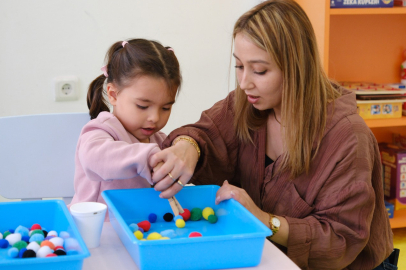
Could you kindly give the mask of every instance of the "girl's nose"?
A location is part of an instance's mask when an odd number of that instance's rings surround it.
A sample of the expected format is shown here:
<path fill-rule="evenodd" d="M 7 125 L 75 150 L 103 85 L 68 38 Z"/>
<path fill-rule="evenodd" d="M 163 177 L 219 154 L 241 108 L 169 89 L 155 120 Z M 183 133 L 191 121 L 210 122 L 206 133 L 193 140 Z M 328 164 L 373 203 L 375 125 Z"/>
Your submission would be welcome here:
<path fill-rule="evenodd" d="M 159 112 L 158 112 L 154 110 L 154 111 L 150 113 L 148 117 L 148 121 L 153 122 L 151 123 L 155 123 L 158 122 L 159 118 Z"/>

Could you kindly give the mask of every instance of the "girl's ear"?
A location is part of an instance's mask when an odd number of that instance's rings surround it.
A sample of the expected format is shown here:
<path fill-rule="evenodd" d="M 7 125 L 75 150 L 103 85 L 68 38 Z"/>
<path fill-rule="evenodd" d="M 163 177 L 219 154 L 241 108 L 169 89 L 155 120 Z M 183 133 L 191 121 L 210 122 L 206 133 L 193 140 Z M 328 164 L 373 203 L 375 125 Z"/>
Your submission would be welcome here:
<path fill-rule="evenodd" d="M 108 83 L 106 87 L 106 91 L 109 101 L 112 106 L 115 106 L 117 101 L 117 89 L 112 83 Z"/>

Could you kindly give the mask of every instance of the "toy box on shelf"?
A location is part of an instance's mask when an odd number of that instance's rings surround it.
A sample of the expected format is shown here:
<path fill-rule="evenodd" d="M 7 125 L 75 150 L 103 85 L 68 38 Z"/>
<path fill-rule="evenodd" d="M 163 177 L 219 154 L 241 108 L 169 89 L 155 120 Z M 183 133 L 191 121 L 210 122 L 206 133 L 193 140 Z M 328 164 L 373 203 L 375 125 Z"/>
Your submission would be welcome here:
<path fill-rule="evenodd" d="M 388 217 L 391 218 L 395 217 L 394 216 L 394 206 L 393 204 L 386 201 L 385 202 L 385 206 L 388 213 Z"/>
<path fill-rule="evenodd" d="M 393 7 L 394 5 L 394 0 L 330 0 L 330 7 L 333 8 L 380 8 Z"/>
<path fill-rule="evenodd" d="M 360 116 L 365 119 L 395 118 L 399 118 L 402 117 L 402 105 L 406 100 L 406 89 L 400 88 L 395 85 L 380 84 L 363 82 L 340 82 L 340 85 L 355 92 L 357 99 L 357 109 Z"/>
<path fill-rule="evenodd" d="M 406 0 L 394 0 L 394 6 L 402 6 L 406 7 Z"/>
<path fill-rule="evenodd" d="M 393 144 L 381 143 L 379 145 L 381 156 L 383 168 L 384 184 L 384 190 L 385 200 L 393 204 L 395 210 L 406 209 L 406 150 L 398 146 Z"/>

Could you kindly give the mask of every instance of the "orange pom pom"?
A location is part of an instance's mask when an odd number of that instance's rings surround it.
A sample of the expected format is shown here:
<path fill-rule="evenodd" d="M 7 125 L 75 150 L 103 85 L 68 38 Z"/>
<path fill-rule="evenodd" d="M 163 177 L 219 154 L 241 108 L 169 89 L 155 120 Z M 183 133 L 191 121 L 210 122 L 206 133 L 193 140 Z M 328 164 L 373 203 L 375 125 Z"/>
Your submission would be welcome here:
<path fill-rule="evenodd" d="M 53 251 L 55 249 L 55 245 L 51 242 L 47 240 L 45 240 L 41 242 L 41 247 L 46 246 L 50 247 Z"/>

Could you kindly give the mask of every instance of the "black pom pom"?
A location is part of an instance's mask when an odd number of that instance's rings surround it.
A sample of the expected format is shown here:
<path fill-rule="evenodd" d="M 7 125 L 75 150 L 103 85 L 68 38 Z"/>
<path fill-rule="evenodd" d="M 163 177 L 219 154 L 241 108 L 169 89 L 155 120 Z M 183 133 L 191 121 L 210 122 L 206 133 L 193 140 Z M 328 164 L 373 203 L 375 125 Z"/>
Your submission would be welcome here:
<path fill-rule="evenodd" d="M 23 253 L 22 258 L 29 258 L 36 257 L 36 252 L 32 250 L 27 250 Z"/>
<path fill-rule="evenodd" d="M 44 234 L 44 238 L 46 238 L 48 233 L 47 231 L 43 230 L 42 230 Z"/>
<path fill-rule="evenodd" d="M 166 213 L 163 217 L 164 220 L 168 222 L 172 221 L 173 219 L 173 214 L 171 213 Z"/>
<path fill-rule="evenodd" d="M 57 250 L 53 253 L 57 255 L 57 256 L 66 255 L 66 252 L 64 250 L 60 249 Z"/>

